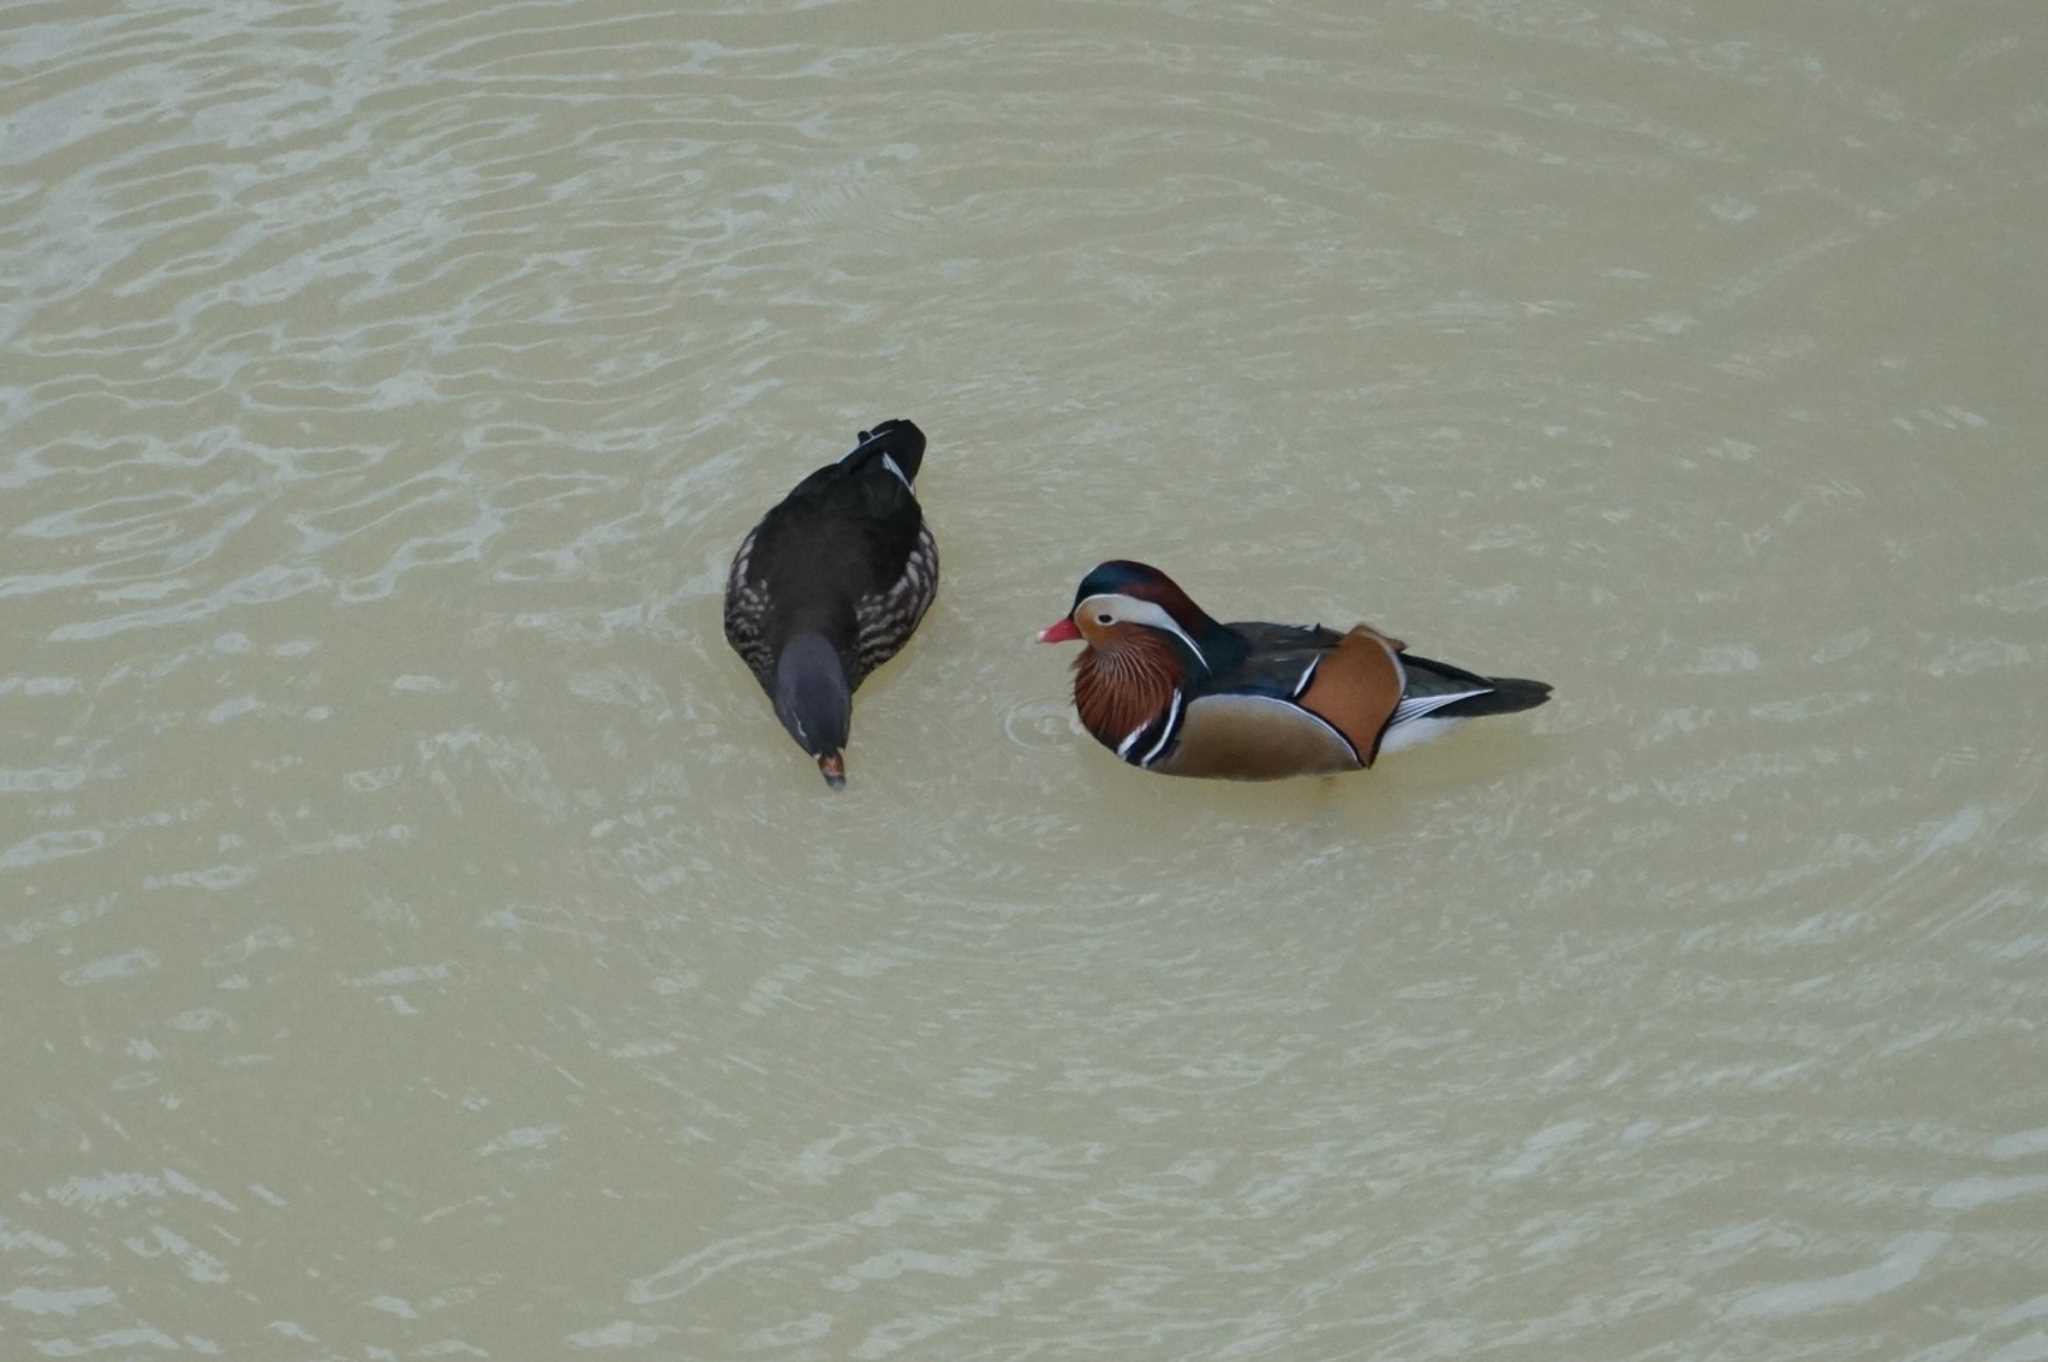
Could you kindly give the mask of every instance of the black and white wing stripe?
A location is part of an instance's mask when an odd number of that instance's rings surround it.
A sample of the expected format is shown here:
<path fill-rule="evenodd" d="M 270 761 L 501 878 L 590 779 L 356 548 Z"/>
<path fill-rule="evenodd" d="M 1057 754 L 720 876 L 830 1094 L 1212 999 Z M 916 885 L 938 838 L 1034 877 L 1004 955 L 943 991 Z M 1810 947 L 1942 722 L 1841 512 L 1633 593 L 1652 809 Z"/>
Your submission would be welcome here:
<path fill-rule="evenodd" d="M 1476 674 L 1425 659 L 1408 657 L 1401 668 L 1405 692 L 1381 731 L 1375 754 L 1386 755 L 1423 743 L 1460 725 L 1464 716 L 1436 717 L 1438 712 L 1476 698 L 1492 694 L 1495 688 Z"/>
<path fill-rule="evenodd" d="M 1490 693 L 1490 688 L 1480 687 L 1471 689 L 1433 694 L 1410 695 L 1402 699 L 1397 705 L 1387 724 L 1388 729 L 1423 718 L 1436 710 L 1469 698 Z"/>
<path fill-rule="evenodd" d="M 1116 749 L 1117 756 L 1132 765 L 1142 768 L 1151 766 L 1171 747 L 1184 721 L 1186 704 L 1184 692 L 1176 686 L 1167 710 L 1157 718 L 1135 729 L 1120 742 Z"/>

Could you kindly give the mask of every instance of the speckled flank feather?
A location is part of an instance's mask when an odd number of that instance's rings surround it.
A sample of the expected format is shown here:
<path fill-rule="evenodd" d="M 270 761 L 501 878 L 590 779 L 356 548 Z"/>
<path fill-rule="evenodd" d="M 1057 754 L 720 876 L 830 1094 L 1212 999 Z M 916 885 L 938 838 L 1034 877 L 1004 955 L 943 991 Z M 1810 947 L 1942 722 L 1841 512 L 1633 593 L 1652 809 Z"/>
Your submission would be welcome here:
<path fill-rule="evenodd" d="M 770 603 L 764 585 L 750 584 L 747 573 L 758 526 L 743 539 L 729 570 L 723 614 L 724 632 L 728 642 L 759 680 L 772 674 L 775 654 L 767 639 L 766 626 Z"/>
<path fill-rule="evenodd" d="M 885 591 L 864 593 L 855 603 L 854 659 L 848 673 L 854 686 L 903 647 L 917 627 L 936 596 L 939 568 L 937 544 L 928 527 L 920 524 L 917 544 L 905 561 L 901 575 Z"/>

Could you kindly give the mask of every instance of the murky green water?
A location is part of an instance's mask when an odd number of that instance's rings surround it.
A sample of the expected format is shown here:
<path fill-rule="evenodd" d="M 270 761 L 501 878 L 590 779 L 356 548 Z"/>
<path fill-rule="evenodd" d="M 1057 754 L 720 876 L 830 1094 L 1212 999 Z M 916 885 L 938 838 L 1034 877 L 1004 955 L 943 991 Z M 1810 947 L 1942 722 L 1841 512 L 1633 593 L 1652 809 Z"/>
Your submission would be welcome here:
<path fill-rule="evenodd" d="M 2035 5 L 1503 4 L 742 4 L 716 11 L 585 3 L 17 6 L 0 40 L 0 1352 L 10 1357 L 920 1359 L 2048 1359 L 2048 701 L 2048 399 L 2039 374 L 2048 241 L 2048 12 Z M 1378 622 L 1433 656 L 1555 682 L 1559 698 L 1345 780 L 1253 788 L 1171 781 L 1123 769 L 1072 723 L 1063 658 L 1030 642 L 1099 558 L 1157 561 L 1219 616 Z M 720 638 L 718 591 L 739 536 L 791 482 L 883 416 L 913 416 L 932 436 L 920 487 L 947 573 L 920 637 L 859 695 L 845 796 L 830 796 Z"/>

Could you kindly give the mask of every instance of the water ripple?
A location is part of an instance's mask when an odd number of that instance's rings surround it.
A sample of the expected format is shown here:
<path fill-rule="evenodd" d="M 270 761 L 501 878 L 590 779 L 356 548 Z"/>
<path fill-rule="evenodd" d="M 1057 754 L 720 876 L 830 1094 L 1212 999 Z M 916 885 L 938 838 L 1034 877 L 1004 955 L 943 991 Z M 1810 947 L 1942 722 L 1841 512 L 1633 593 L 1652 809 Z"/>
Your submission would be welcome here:
<path fill-rule="evenodd" d="M 1611 1355 L 2037 1353 L 2043 1136 L 2029 1073 L 2042 1009 L 2042 716 L 2035 354 L 2040 36 L 2026 25 L 1884 3 L 1855 27 L 1815 14 L 1564 3 L 1025 5 L 976 19 L 804 0 L 662 9 L 525 0 L 419 7 L 264 2 L 92 15 L 28 8 L 0 34 L 1 461 L 0 985 L 18 1032 L 4 1314 L 37 1351 L 527 1355 L 534 1347 L 777 1358 Z M 1096 559 L 1154 556 L 1224 614 L 1376 619 L 1446 656 L 1558 680 L 1558 704 L 1334 784 L 1218 789 L 1127 771 L 1075 727 L 1063 662 L 1028 643 Z M 933 433 L 920 491 L 945 546 L 948 585 L 911 648 L 862 687 L 844 798 L 829 798 L 722 640 L 717 605 L 731 548 L 762 508 L 866 422 L 896 413 Z"/>

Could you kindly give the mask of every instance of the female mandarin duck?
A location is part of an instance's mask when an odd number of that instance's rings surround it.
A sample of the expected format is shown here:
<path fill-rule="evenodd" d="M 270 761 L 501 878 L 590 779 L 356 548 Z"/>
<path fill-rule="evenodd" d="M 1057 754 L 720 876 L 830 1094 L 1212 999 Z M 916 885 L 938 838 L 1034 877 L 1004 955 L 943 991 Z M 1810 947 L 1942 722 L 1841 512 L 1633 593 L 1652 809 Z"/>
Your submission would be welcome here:
<path fill-rule="evenodd" d="M 1404 652 L 1406 644 L 1362 623 L 1342 635 L 1332 629 L 1257 622 L 1217 623 L 1162 572 L 1141 562 L 1105 561 L 1082 579 L 1069 614 L 1039 634 L 1041 642 L 1083 641 L 1087 646 L 1075 664 L 1074 699 L 1081 721 L 1094 737 L 1128 763 L 1148 770 L 1186 776 L 1262 779 L 1345 772 L 1371 766 L 1377 757 L 1438 735 L 1469 717 L 1526 710 L 1546 702 L 1551 686 L 1534 680 L 1486 677 Z"/>
<path fill-rule="evenodd" d="M 828 785 L 844 787 L 843 749 L 849 737 L 852 693 L 872 670 L 893 656 L 910 638 L 937 593 L 938 551 L 913 490 L 927 441 L 919 428 L 908 420 L 889 420 L 862 432 L 854 450 L 807 476 L 750 531 L 739 547 L 729 571 L 724 608 L 724 634 L 773 701 L 775 712 L 791 736 L 815 760 Z"/>

